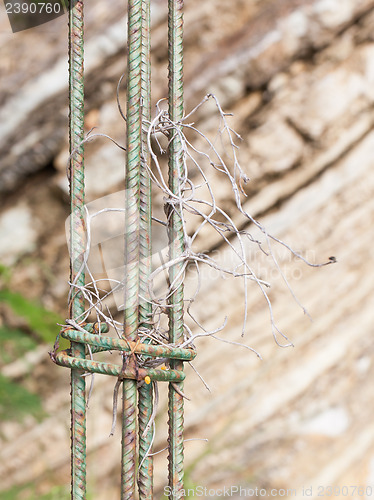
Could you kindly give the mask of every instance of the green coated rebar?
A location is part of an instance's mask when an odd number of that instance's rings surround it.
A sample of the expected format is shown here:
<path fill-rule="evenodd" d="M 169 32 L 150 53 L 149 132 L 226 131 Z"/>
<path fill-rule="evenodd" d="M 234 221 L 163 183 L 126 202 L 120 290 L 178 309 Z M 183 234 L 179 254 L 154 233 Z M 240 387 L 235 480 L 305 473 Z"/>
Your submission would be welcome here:
<path fill-rule="evenodd" d="M 145 330 L 151 327 L 152 307 L 149 292 L 152 247 L 151 236 L 151 183 L 149 174 L 150 162 L 147 133 L 151 118 L 150 59 L 150 0 L 128 0 L 127 99 L 127 156 L 126 160 L 124 328 L 123 339 L 117 339 L 100 335 L 108 331 L 108 324 L 82 323 L 85 307 L 83 294 L 78 289 L 85 285 L 84 266 L 85 236 L 84 199 L 84 156 L 83 7 L 83 0 L 69 0 L 69 104 L 71 224 L 70 228 L 71 246 L 71 293 L 69 307 L 70 318 L 74 320 L 61 332 L 61 336 L 71 341 L 71 349 L 58 352 L 54 358 L 57 363 L 71 369 L 71 414 L 72 500 L 86 499 L 86 409 L 84 372 L 107 374 L 123 380 L 121 500 L 135 500 L 137 481 L 139 500 L 153 500 L 153 461 L 150 455 L 153 436 L 153 426 L 148 425 L 153 413 L 153 384 L 157 381 L 169 382 L 169 483 L 172 500 L 183 499 L 183 382 L 184 378 L 183 361 L 193 360 L 196 354 L 193 349 L 175 347 L 183 342 L 184 322 L 183 262 L 172 266 L 168 269 L 171 288 L 169 299 L 169 343 L 174 346 L 157 345 L 139 342 L 139 328 Z M 177 260 L 184 252 L 184 228 L 182 204 L 184 171 L 184 155 L 178 128 L 183 116 L 183 0 L 168 0 L 169 116 L 175 126 L 169 133 L 169 187 L 174 196 L 167 205 L 170 260 Z M 91 352 L 114 350 L 120 351 L 124 357 L 123 366 L 86 359 L 86 345 L 91 346 Z M 137 355 L 157 359 L 156 364 L 168 358 L 170 370 L 138 367 Z M 137 455 L 137 431 L 140 452 Z"/>
<path fill-rule="evenodd" d="M 70 0 L 69 20 L 69 131 L 71 160 L 70 165 L 70 192 L 71 206 L 70 235 L 71 283 L 81 286 L 86 282 L 82 268 L 85 245 L 85 230 L 83 206 L 84 202 L 84 151 L 82 143 L 84 136 L 84 83 L 83 78 L 84 56 L 83 27 L 83 0 Z M 82 375 L 82 369 L 71 369 L 71 499 L 76 500 L 84 500 L 86 496 L 86 418 L 85 379 Z M 79 318 L 84 311 L 84 297 L 73 285 L 70 300 L 70 317 L 79 322 Z M 85 346 L 79 343 L 71 342 L 71 352 L 74 357 L 85 358 Z"/>
<path fill-rule="evenodd" d="M 145 124 L 150 123 L 151 107 L 150 68 L 150 0 L 142 0 L 142 12 L 141 69 L 141 94 L 142 132 L 141 156 L 139 206 L 140 214 L 140 233 L 139 242 L 140 246 L 139 251 L 140 256 L 139 269 L 139 291 L 140 295 L 139 312 L 139 321 L 141 326 L 145 327 L 149 326 L 149 321 L 152 311 L 149 294 L 149 279 L 151 272 L 151 254 L 152 250 L 151 235 L 151 183 L 148 171 L 150 164 L 150 154 L 148 150 L 147 131 Z"/>
<path fill-rule="evenodd" d="M 139 292 L 140 296 L 139 313 L 139 325 L 148 329 L 152 310 L 149 294 L 149 279 L 151 271 L 151 255 L 152 251 L 151 230 L 151 184 L 148 169 L 150 165 L 150 154 L 148 150 L 147 131 L 145 125 L 150 122 L 151 114 L 151 76 L 150 53 L 151 46 L 150 39 L 150 0 L 142 0 L 142 55 L 141 78 L 142 120 L 143 124 L 142 137 L 140 181 L 140 233 Z M 149 385 L 143 384 L 139 389 L 138 412 L 139 432 L 139 454 L 138 491 L 140 500 L 151 500 L 153 496 L 153 457 L 150 455 L 153 435 L 153 427 L 148 425 L 153 413 L 153 381 Z"/>
<path fill-rule="evenodd" d="M 56 363 L 60 365 L 93 373 L 98 373 L 106 375 L 110 375 L 128 379 L 139 380 L 144 380 L 148 376 L 151 380 L 162 381 L 180 381 L 184 379 L 185 375 L 183 371 L 169 370 L 136 368 L 128 365 L 124 367 L 110 363 L 94 361 L 87 359 L 77 358 L 70 355 L 69 351 L 63 350 L 56 353 Z"/>
<path fill-rule="evenodd" d="M 142 38 L 142 0 L 129 0 L 128 5 L 127 96 L 127 149 L 126 172 L 125 259 L 125 302 L 124 335 L 129 340 L 136 341 L 139 321 L 138 315 L 139 293 L 139 195 L 142 133 L 141 94 Z M 131 500 L 135 499 L 136 474 L 136 438 L 137 424 L 136 420 L 137 400 L 137 392 L 136 381 L 124 380 L 123 385 L 122 442 L 121 493 L 121 500 Z M 134 362 L 133 357 L 126 362 Z"/>
<path fill-rule="evenodd" d="M 169 74 L 169 94 L 168 98 L 169 116 L 174 123 L 178 123 L 183 117 L 183 0 L 169 0 L 168 30 Z M 173 385 L 169 384 L 169 486 L 171 490 L 170 498 L 174 500 L 183 498 L 183 457 L 184 453 L 183 434 L 184 417 L 183 412 L 183 396 L 176 391 Z M 184 300 L 182 271 L 183 263 L 170 267 L 169 280 L 173 287 L 170 299 L 169 328 L 169 342 L 177 343 L 183 340 L 184 321 L 183 323 Z M 181 180 L 183 176 L 184 162 L 181 140 L 176 130 L 171 130 L 169 153 L 169 188 L 177 197 L 181 198 Z M 168 220 L 170 259 L 173 260 L 179 257 L 184 251 L 183 215 L 181 205 L 174 202 L 169 205 Z M 171 361 L 171 367 L 179 371 L 183 369 L 183 363 L 179 361 Z M 183 385 L 179 382 L 178 387 L 183 391 Z"/>
<path fill-rule="evenodd" d="M 69 329 L 61 332 L 61 336 L 72 341 L 90 345 L 101 347 L 107 350 L 116 350 L 135 353 L 153 357 L 175 359 L 190 361 L 194 359 L 197 353 L 192 349 L 181 348 L 168 346 L 144 344 L 139 342 L 132 342 L 124 339 L 120 339 L 94 334 Z"/>

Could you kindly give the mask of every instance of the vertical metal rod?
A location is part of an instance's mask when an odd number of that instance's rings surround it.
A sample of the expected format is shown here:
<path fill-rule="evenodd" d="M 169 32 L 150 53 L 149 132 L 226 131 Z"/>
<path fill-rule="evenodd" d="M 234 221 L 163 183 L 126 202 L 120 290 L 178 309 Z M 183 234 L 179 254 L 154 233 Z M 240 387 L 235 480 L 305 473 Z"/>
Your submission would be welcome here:
<path fill-rule="evenodd" d="M 169 0 L 168 30 L 169 72 L 169 95 L 168 100 L 170 117 L 173 122 L 177 122 L 183 118 L 183 0 Z M 183 427 L 184 423 L 183 406 L 183 398 L 169 383 L 169 485 L 172 490 L 171 498 L 175 500 L 183 498 L 183 457 L 184 453 L 183 440 Z M 173 290 L 170 299 L 169 328 L 169 342 L 178 344 L 183 338 L 183 314 L 184 306 L 183 279 L 181 275 L 175 284 L 175 280 L 181 272 L 182 263 L 170 268 L 169 275 L 170 283 L 174 283 Z M 174 194 L 180 195 L 180 181 L 183 175 L 183 154 L 181 142 L 178 134 L 172 131 L 169 149 L 169 187 Z M 175 205 L 169 211 L 169 237 L 170 259 L 174 260 L 184 252 L 183 216 L 181 208 Z M 183 363 L 179 361 L 171 361 L 171 368 L 183 370 Z M 182 382 L 177 385 L 183 390 Z"/>
<path fill-rule="evenodd" d="M 136 340 L 138 327 L 139 281 L 139 179 L 141 157 L 141 124 L 142 120 L 141 111 L 141 71 L 142 49 L 141 45 L 142 23 L 142 11 L 141 0 L 128 0 L 128 17 L 127 100 L 127 149 L 126 172 L 125 254 L 125 300 L 124 335 L 129 340 Z M 122 444 L 121 491 L 121 500 L 134 500 L 135 496 L 136 476 L 136 415 L 137 395 L 136 380 L 124 379 L 123 384 Z"/>
<path fill-rule="evenodd" d="M 70 272 L 71 283 L 84 285 L 85 279 L 82 268 L 85 245 L 84 202 L 84 149 L 82 143 L 84 136 L 84 74 L 83 5 L 83 0 L 70 0 L 69 19 L 69 138 L 71 158 L 70 165 L 70 197 L 71 201 L 70 250 L 71 267 Z M 86 420 L 85 379 L 82 375 L 82 371 L 73 369 L 71 373 L 71 470 L 72 474 L 71 499 L 76 500 L 86 498 Z M 76 292 L 73 287 L 69 305 L 70 317 L 79 321 L 79 317 L 84 311 L 84 299 L 82 293 Z M 73 342 L 71 345 L 72 357 L 85 358 L 85 345 Z"/>
<path fill-rule="evenodd" d="M 142 57 L 141 80 L 142 117 L 143 123 L 140 180 L 140 237 L 139 288 L 140 297 L 139 312 L 139 324 L 147 329 L 152 312 L 152 306 L 149 301 L 149 279 L 151 271 L 151 255 L 152 251 L 151 232 L 151 183 L 147 168 L 150 164 L 150 156 L 147 143 L 147 132 L 144 128 L 144 124 L 150 122 L 151 112 L 151 87 L 150 83 L 151 77 L 150 52 L 150 0 L 142 0 Z M 139 400 L 138 404 L 139 414 L 139 457 L 138 488 L 140 500 L 153 500 L 153 460 L 151 456 L 146 457 L 147 453 L 151 452 L 150 448 L 152 442 L 153 430 L 151 426 L 145 435 L 144 432 L 151 417 L 153 408 L 153 388 L 152 384 L 145 384 L 139 388 Z"/>

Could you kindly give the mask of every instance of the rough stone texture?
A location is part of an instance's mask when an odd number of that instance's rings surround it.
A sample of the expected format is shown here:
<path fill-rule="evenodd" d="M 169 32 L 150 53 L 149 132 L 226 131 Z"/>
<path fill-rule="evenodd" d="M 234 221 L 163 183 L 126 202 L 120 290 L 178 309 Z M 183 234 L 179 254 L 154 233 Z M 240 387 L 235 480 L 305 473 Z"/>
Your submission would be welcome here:
<path fill-rule="evenodd" d="M 251 150 L 251 168 L 257 168 L 259 175 L 275 173 L 292 168 L 300 159 L 302 155 L 304 143 L 298 134 L 289 126 L 277 117 L 275 119 L 267 121 L 260 127 L 248 136 L 248 143 Z"/>
<path fill-rule="evenodd" d="M 248 243 L 259 277 L 272 282 L 270 295 L 277 324 L 296 347 L 279 348 L 272 337 L 268 306 L 255 283 L 249 287 L 247 331 L 241 339 L 243 308 L 241 287 L 233 279 L 217 280 L 209 270 L 203 270 L 202 288 L 194 312 L 209 330 L 217 327 L 228 314 L 228 324 L 221 336 L 229 341 L 244 342 L 261 353 L 262 362 L 249 350 L 212 339 L 197 340 L 199 352 L 195 365 L 213 391 L 209 393 L 189 368 L 185 391 L 193 399 L 186 403 L 186 438 L 209 438 L 209 443 L 193 441 L 186 443 L 186 463 L 191 483 L 209 487 L 233 486 L 296 489 L 301 500 L 303 487 L 312 487 L 316 499 L 319 486 L 374 486 L 374 459 L 373 392 L 370 381 L 374 375 L 372 281 L 374 201 L 373 156 L 374 2 L 367 0 L 202 1 L 186 1 L 186 104 L 189 110 L 208 92 L 215 91 L 226 109 L 234 114 L 229 124 L 243 137 L 238 156 L 251 181 L 245 187 L 248 195 L 243 206 L 274 234 L 317 263 L 335 255 L 339 263 L 316 269 L 305 265 L 277 247 L 283 270 L 296 295 L 313 319 L 312 323 L 287 290 L 274 265 Z M 3 163 L 0 168 L 4 197 L 0 225 L 11 213 L 30 213 L 34 224 L 21 232 L 24 246 L 13 247 L 11 258 L 15 265 L 10 286 L 66 314 L 68 262 L 63 222 L 68 215 L 66 189 L 62 184 L 66 161 L 66 67 L 64 43 L 50 32 L 31 30 L 15 36 L 0 33 L 5 48 L 0 57 L 0 66 L 8 73 L 0 88 Z M 44 407 L 50 416 L 42 422 L 5 423 L 1 430 L 0 489 L 34 481 L 41 492 L 69 481 L 69 401 L 68 372 L 51 365 L 46 353 L 42 361 L 38 353 L 5 368 L 4 373 L 14 378 L 35 380 L 36 388 L 43 376 Z M 125 20 L 119 20 L 120 2 L 107 11 L 98 0 L 87 6 L 87 131 L 93 126 L 123 143 L 124 125 L 116 110 L 115 87 L 124 67 Z M 113 380 L 97 377 L 89 414 L 89 477 L 95 500 L 118 498 L 119 484 L 119 430 L 110 440 Z M 87 146 L 89 201 L 122 189 L 123 156 L 104 138 Z M 153 40 L 155 99 L 166 95 L 165 3 L 156 1 Z M 254 229 L 234 211 L 228 187 L 215 173 L 212 180 L 219 201 L 241 228 Z M 197 241 L 201 248 L 212 249 L 222 262 L 231 257 L 209 230 Z M 155 449 L 163 449 L 166 439 L 165 394 L 162 390 Z M 166 453 L 156 456 L 156 498 L 160 498 L 166 479 Z M 214 136 L 214 105 L 199 111 L 199 126 Z M 22 48 L 44 41 L 43 50 L 31 48 L 27 59 Z M 18 225 L 1 237 L 14 243 Z M 162 210 L 163 200 L 155 195 L 156 210 Z M 352 493 L 344 498 L 359 498 Z"/>
<path fill-rule="evenodd" d="M 33 225 L 33 221 L 32 214 L 26 205 L 20 204 L 3 212 L 0 219 L 0 232 L 2 236 L 0 244 L 0 259 L 7 265 L 12 265 L 19 255 L 32 252 L 34 250 L 37 237 L 37 233 Z"/>

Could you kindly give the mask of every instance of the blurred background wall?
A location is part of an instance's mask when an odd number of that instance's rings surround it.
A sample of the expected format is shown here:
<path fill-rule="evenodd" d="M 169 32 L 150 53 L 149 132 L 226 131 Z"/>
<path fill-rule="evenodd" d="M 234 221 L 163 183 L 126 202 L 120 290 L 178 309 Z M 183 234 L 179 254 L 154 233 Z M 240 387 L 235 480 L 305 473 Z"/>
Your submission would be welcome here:
<path fill-rule="evenodd" d="M 209 393 L 194 372 L 189 369 L 185 391 L 192 400 L 186 403 L 186 438 L 208 438 L 185 443 L 186 486 L 214 488 L 231 487 L 279 489 L 273 498 L 288 497 L 282 489 L 297 490 L 297 498 L 303 498 L 302 488 L 311 488 L 312 498 L 336 485 L 335 498 L 370 498 L 374 494 L 373 309 L 374 133 L 374 0 L 187 0 L 185 7 L 185 56 L 186 110 L 192 109 L 209 91 L 217 95 L 224 110 L 233 114 L 229 124 L 242 136 L 238 157 L 250 181 L 245 187 L 244 207 L 273 233 L 316 264 L 334 256 L 338 263 L 320 268 L 309 267 L 277 246 L 281 266 L 297 297 L 313 319 L 308 317 L 290 294 L 275 267 L 263 261 L 260 253 L 253 250 L 253 264 L 262 279 L 272 282 L 270 295 L 277 324 L 295 346 L 281 349 L 273 340 L 267 303 L 257 286 L 249 286 L 248 319 L 245 337 L 240 337 L 243 314 L 242 290 L 235 280 L 215 279 L 206 271 L 194 313 L 209 328 L 216 328 L 229 316 L 222 338 L 249 345 L 261 354 L 262 361 L 247 349 L 209 339 L 198 340 L 197 368 L 211 388 Z M 0 280 L 0 499 L 60 499 L 69 497 L 69 372 L 52 364 L 48 355 L 60 322 L 66 317 L 69 267 L 64 223 L 69 214 L 66 162 L 68 157 L 67 30 L 65 17 L 13 35 L 4 8 L 0 4 L 0 194 Z M 86 3 L 86 125 L 125 143 L 125 127 L 116 107 L 116 86 L 126 67 L 126 2 L 93 0 Z M 120 430 L 110 439 L 113 379 L 97 376 L 88 414 L 88 498 L 107 500 L 119 498 Z M 123 189 L 125 154 L 107 141 L 99 139 L 86 147 L 88 203 Z M 152 63 L 153 100 L 167 96 L 166 0 L 153 0 Z M 212 135 L 219 124 L 213 105 L 199 111 L 195 123 Z M 166 452 L 155 456 L 156 498 L 161 498 L 166 481 Z M 222 206 L 234 216 L 232 193 L 213 176 L 211 183 Z M 162 396 L 157 421 L 156 450 L 164 448 L 166 440 L 165 401 Z M 207 234 L 200 245 L 225 260 L 227 249 Z M 246 221 L 235 215 L 239 227 L 253 231 Z M 155 206 L 162 209 L 162 198 L 155 193 Z M 364 490 L 344 490 L 342 486 L 364 486 Z M 125 103 L 126 89 L 122 85 L 119 98 Z"/>

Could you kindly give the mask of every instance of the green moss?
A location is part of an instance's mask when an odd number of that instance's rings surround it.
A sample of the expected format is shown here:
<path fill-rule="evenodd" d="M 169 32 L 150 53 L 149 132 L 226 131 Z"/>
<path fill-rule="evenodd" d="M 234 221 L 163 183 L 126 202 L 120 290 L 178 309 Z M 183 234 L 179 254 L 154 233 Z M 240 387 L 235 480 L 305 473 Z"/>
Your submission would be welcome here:
<path fill-rule="evenodd" d="M 21 487 L 12 487 L 11 489 L 1 492 L 0 493 L 0 500 L 16 500 L 19 498 L 19 494 L 25 489 Z"/>
<path fill-rule="evenodd" d="M 40 420 L 45 414 L 43 410 L 41 400 L 39 396 L 30 392 L 24 387 L 18 383 L 15 383 L 0 373 L 0 420 L 22 420 L 26 415 L 30 415 Z"/>
<path fill-rule="evenodd" d="M 11 276 L 11 271 L 9 267 L 5 266 L 1 263 L 0 264 L 0 276 L 4 281 L 7 285 L 9 283 Z"/>
<path fill-rule="evenodd" d="M 5 364 L 11 363 L 27 352 L 33 350 L 38 344 L 34 339 L 21 330 L 15 329 L 11 329 L 4 327 L 0 327 L 0 367 Z"/>
<path fill-rule="evenodd" d="M 28 484 L 26 485 L 14 487 L 6 491 L 0 492 L 0 500 L 70 500 L 70 486 L 54 486 L 49 492 L 42 495 L 37 493 L 37 489 L 34 484 Z M 91 500 L 93 496 L 89 494 L 87 496 L 87 500 Z"/>
<path fill-rule="evenodd" d="M 60 316 L 53 312 L 46 309 L 36 302 L 25 298 L 23 295 L 5 289 L 0 291 L 0 301 L 6 302 L 11 308 L 15 314 L 25 319 L 27 322 L 31 330 L 43 341 L 49 343 L 53 342 L 56 336 L 56 332 L 57 328 L 56 324 L 61 321 Z"/>
<path fill-rule="evenodd" d="M 47 494 L 41 495 L 36 493 L 35 487 L 28 485 L 24 486 L 14 487 L 6 491 L 0 493 L 0 500 L 66 500 L 70 500 L 70 490 L 68 487 L 60 486 L 56 486 L 51 489 Z"/>
<path fill-rule="evenodd" d="M 57 486 L 52 488 L 52 490 L 46 494 L 41 496 L 37 495 L 30 497 L 30 500 L 40 500 L 69 500 L 70 498 L 70 488 L 65 487 L 61 486 Z"/>

